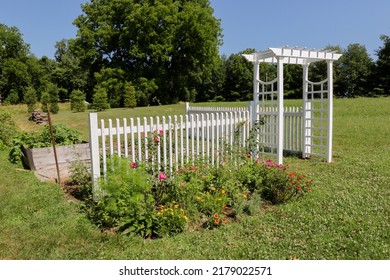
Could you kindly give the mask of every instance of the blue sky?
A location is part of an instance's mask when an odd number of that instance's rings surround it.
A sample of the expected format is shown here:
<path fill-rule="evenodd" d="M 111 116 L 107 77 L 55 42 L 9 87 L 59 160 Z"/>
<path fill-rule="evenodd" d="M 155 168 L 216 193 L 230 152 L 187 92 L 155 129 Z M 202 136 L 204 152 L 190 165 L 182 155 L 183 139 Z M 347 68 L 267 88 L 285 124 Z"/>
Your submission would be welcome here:
<path fill-rule="evenodd" d="M 263 50 L 269 47 L 277 47 L 285 45 L 315 48 L 320 48 L 330 45 L 340 45 L 343 49 L 352 43 L 358 43 L 366 46 L 369 54 L 375 59 L 374 52 L 383 45 L 379 37 L 382 34 L 390 35 L 390 0 L 327 0 L 323 1 L 305 0 L 211 0 L 211 4 L 214 9 L 214 15 L 221 20 L 224 38 L 224 43 L 220 50 L 220 54 L 227 54 L 236 53 L 247 48 L 254 48 L 258 50 Z M 21 32 L 26 43 L 30 44 L 30 49 L 38 58 L 44 55 L 53 58 L 55 50 L 54 44 L 62 39 L 74 38 L 76 34 L 76 29 L 71 22 L 82 13 L 80 5 L 88 0 L 0 0 L 0 23 L 18 27 Z"/>

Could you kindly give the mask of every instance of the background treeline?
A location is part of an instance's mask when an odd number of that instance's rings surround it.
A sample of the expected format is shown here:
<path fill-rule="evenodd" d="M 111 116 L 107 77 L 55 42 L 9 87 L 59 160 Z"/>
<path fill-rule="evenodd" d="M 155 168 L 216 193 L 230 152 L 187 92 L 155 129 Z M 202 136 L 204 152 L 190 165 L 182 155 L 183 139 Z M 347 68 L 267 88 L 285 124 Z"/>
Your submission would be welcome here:
<path fill-rule="evenodd" d="M 219 54 L 218 48 L 222 43 L 222 31 L 219 20 L 215 18 L 209 0 L 154 0 L 152 6 L 148 0 L 123 0 L 117 1 L 95 0 L 82 5 L 83 14 L 76 18 L 73 23 L 78 29 L 76 38 L 56 42 L 56 52 L 53 60 L 47 57 L 36 58 L 30 51 L 29 45 L 23 41 L 22 36 L 17 27 L 9 27 L 0 23 L 0 101 L 4 104 L 13 104 L 26 103 L 30 105 L 31 110 L 38 101 L 53 104 L 59 101 L 75 100 L 73 108 L 80 111 L 85 109 L 84 100 L 89 101 L 97 110 L 112 107 L 130 107 L 174 103 L 181 101 L 231 101 L 252 99 L 252 64 L 246 61 L 240 54 L 254 52 L 253 48 L 228 56 Z M 326 47 L 344 54 L 334 65 L 334 94 L 339 97 L 346 97 L 390 95 L 390 36 L 381 35 L 383 45 L 378 47 L 376 62 L 372 59 L 362 44 L 351 44 L 345 49 L 335 45 Z M 285 90 L 287 98 L 301 98 L 302 84 L 302 67 L 298 65 L 286 65 L 285 70 Z M 317 81 L 322 80 L 326 74 L 326 63 L 315 63 L 310 66 L 310 80 Z M 265 64 L 261 66 L 261 79 L 271 81 L 275 76 L 276 66 Z"/>

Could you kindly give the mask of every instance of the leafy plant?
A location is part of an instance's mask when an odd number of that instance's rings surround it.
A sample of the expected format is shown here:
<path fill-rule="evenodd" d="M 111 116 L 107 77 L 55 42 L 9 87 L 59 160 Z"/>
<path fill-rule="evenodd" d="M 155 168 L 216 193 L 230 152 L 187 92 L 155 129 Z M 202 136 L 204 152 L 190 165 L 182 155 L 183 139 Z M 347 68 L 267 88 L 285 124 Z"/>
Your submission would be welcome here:
<path fill-rule="evenodd" d="M 100 185 L 102 192 L 100 198 L 94 206 L 93 218 L 97 224 L 105 228 L 115 228 L 121 232 L 132 235 L 137 234 L 145 237 L 152 237 L 158 235 L 154 199 L 150 192 L 150 185 L 148 181 L 148 177 L 143 168 L 131 168 L 127 160 L 116 157 L 113 157 L 108 168 L 108 172 L 106 178 L 101 180 Z"/>
<path fill-rule="evenodd" d="M 5 110 L 1 110 L 0 113 L 0 141 L 5 145 L 10 145 L 14 136 L 17 134 L 17 128 L 15 122 L 13 121 L 11 113 Z"/>
<path fill-rule="evenodd" d="M 51 147 L 52 143 L 49 125 L 46 125 L 40 133 L 28 133 L 24 132 L 19 134 L 13 138 L 9 155 L 10 162 L 15 163 L 19 162 L 22 155 L 22 150 L 21 152 L 22 145 L 31 148 Z M 82 142 L 81 138 L 81 134 L 77 131 L 73 129 L 68 128 L 62 124 L 57 125 L 53 125 L 53 130 L 54 140 L 57 145 L 67 145 L 78 144 Z"/>
<path fill-rule="evenodd" d="M 263 176 L 264 180 L 263 188 L 261 192 L 262 198 L 274 204 L 285 203 L 296 197 L 301 197 L 307 192 L 311 192 L 313 180 L 308 180 L 306 174 L 298 174 L 294 172 L 289 172 L 289 167 L 285 165 L 279 165 L 270 160 L 268 160 L 259 164 L 260 170 L 260 175 Z"/>
<path fill-rule="evenodd" d="M 88 200 L 92 199 L 92 184 L 91 169 L 89 165 L 82 161 L 75 161 L 71 163 L 70 168 L 70 184 L 78 186 L 78 189 L 74 195 L 78 198 L 82 200 Z"/>
<path fill-rule="evenodd" d="M 162 205 L 158 208 L 157 215 L 159 227 L 158 232 L 160 236 L 170 236 L 178 234 L 184 231 L 188 221 L 189 220 L 185 213 L 185 210 L 177 203 L 174 201 L 166 205 Z"/>

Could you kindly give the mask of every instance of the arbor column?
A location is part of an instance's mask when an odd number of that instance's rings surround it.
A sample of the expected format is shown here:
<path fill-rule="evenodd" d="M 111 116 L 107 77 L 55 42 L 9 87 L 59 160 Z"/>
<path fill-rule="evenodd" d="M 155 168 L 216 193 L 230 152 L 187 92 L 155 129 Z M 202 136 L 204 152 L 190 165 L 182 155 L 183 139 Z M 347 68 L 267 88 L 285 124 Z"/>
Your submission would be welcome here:
<path fill-rule="evenodd" d="M 252 117 L 252 124 L 255 125 L 257 121 L 258 115 L 259 95 L 259 82 L 260 76 L 259 71 L 260 71 L 259 67 L 260 63 L 256 61 L 254 64 L 253 81 L 253 103 L 252 114 L 251 119 Z"/>
<path fill-rule="evenodd" d="M 307 158 L 311 154 L 312 138 L 312 103 L 308 99 L 308 86 L 309 82 L 308 77 L 309 67 L 310 63 L 302 64 L 303 68 L 303 109 L 302 132 L 302 157 Z"/>
<path fill-rule="evenodd" d="M 278 106 L 277 137 L 277 163 L 282 165 L 283 161 L 283 150 L 284 128 L 284 87 L 283 80 L 284 82 L 283 65 L 283 57 L 278 57 L 277 60 L 277 76 Z"/>
<path fill-rule="evenodd" d="M 327 151 L 327 161 L 329 164 L 332 160 L 332 145 L 333 125 L 333 62 L 331 59 L 327 64 L 327 68 L 328 88 L 328 120 Z"/>

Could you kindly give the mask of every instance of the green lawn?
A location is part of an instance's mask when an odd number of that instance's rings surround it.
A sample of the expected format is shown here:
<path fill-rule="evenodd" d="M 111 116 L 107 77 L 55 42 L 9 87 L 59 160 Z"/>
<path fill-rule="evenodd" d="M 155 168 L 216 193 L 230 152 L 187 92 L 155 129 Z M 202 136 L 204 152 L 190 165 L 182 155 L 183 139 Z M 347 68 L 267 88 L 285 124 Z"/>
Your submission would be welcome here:
<path fill-rule="evenodd" d="M 86 219 L 75 203 L 68 201 L 58 185 L 39 183 L 31 172 L 20 170 L 8 163 L 6 151 L 0 152 L 0 172 L 3 176 L 0 182 L 0 259 L 288 259 L 292 258 L 307 259 L 390 259 L 390 98 L 362 99 L 335 99 L 334 120 L 334 163 L 327 164 L 315 159 L 305 160 L 286 158 L 286 162 L 294 169 L 307 173 L 316 180 L 315 190 L 303 199 L 280 206 L 263 208 L 258 215 L 245 217 L 236 223 L 229 224 L 216 230 L 187 232 L 174 237 L 154 240 L 146 240 L 101 232 Z M 99 113 L 100 117 L 108 118 L 184 114 L 184 104 L 177 105 L 131 109 L 115 109 Z M 65 109 L 68 104 L 61 106 L 62 112 L 53 118 L 56 123 L 60 122 L 79 129 L 87 139 L 87 113 L 72 113 Z M 12 110 L 19 125 L 25 129 L 37 129 L 23 119 L 23 108 L 13 106 Z M 298 101 L 291 101 L 295 106 Z"/>

